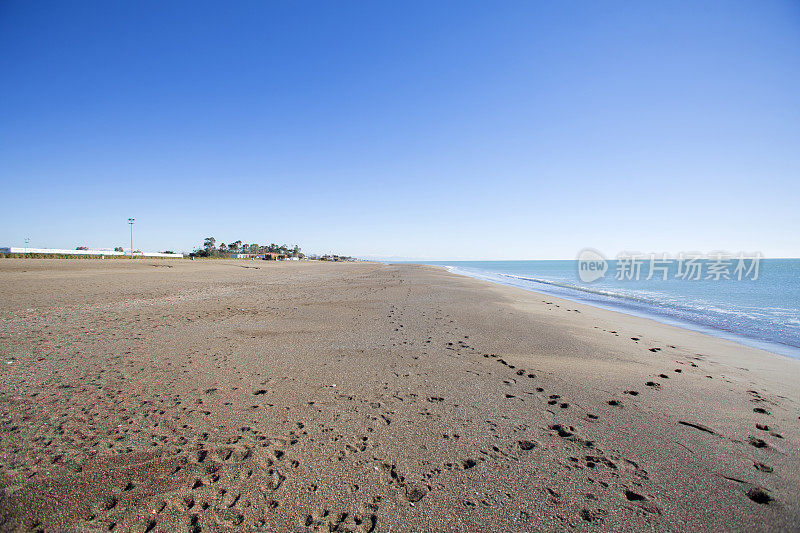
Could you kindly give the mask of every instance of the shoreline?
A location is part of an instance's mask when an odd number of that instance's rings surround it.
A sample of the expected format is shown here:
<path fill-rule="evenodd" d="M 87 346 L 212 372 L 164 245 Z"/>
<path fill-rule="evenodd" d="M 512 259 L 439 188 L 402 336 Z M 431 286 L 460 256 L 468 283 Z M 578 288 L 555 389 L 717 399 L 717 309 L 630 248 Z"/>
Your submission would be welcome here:
<path fill-rule="evenodd" d="M 662 324 L 676 327 L 731 341 L 741 345 L 769 352 L 775 355 L 792 359 L 800 360 L 800 347 L 776 341 L 761 339 L 712 326 L 670 316 L 653 311 L 649 311 L 646 307 L 638 308 L 628 305 L 600 302 L 586 299 L 577 295 L 573 297 L 561 294 L 555 294 L 547 291 L 547 284 L 534 280 L 528 280 L 543 286 L 541 289 L 524 287 L 467 271 L 455 266 L 439 265 L 429 265 L 425 263 L 406 263 L 441 268 L 454 274 L 506 286 L 518 288 L 553 298 L 557 298 L 631 316 L 648 319 Z M 497 276 L 505 276 L 513 278 L 504 274 L 496 273 Z"/>
<path fill-rule="evenodd" d="M 111 530 L 294 531 L 591 531 L 794 530 L 799 524 L 800 456 L 800 362 L 704 334 L 517 288 L 457 275 L 432 266 L 367 263 L 260 263 L 232 260 L 182 262 L 160 261 L 9 260 L 0 262 L 0 346 L 5 364 L 0 365 L 0 531 L 36 527 L 58 531 Z"/>
<path fill-rule="evenodd" d="M 537 317 L 543 316 L 541 309 L 536 310 L 532 308 L 541 304 L 548 308 L 570 308 L 573 312 L 577 309 L 581 314 L 589 314 L 592 318 L 601 320 L 610 327 L 614 325 L 624 325 L 632 331 L 643 331 L 654 332 L 664 336 L 681 337 L 696 346 L 711 347 L 717 353 L 726 353 L 726 357 L 736 354 L 735 364 L 744 364 L 744 359 L 749 358 L 765 361 L 773 361 L 776 368 L 792 368 L 800 372 L 800 359 L 776 353 L 766 349 L 744 344 L 736 340 L 710 334 L 699 330 L 687 328 L 682 325 L 666 323 L 649 316 L 638 315 L 615 309 L 602 307 L 591 303 L 582 302 L 521 287 L 500 283 L 450 271 L 443 267 L 420 264 L 421 267 L 442 268 L 451 275 L 477 282 L 476 288 L 495 291 L 514 302 L 513 305 Z"/>

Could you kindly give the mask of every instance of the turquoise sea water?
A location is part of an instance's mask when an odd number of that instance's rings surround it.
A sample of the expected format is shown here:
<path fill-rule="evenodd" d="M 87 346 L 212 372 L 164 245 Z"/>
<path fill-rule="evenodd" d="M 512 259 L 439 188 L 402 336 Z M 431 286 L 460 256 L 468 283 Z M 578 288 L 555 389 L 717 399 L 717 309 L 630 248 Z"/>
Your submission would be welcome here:
<path fill-rule="evenodd" d="M 614 260 L 609 261 L 605 277 L 591 282 L 580 281 L 577 261 L 435 261 L 418 263 L 445 266 L 453 272 L 639 316 L 725 338 L 787 356 L 800 358 L 800 259 L 760 259 L 756 280 L 755 272 L 735 271 L 736 260 L 726 270 L 731 279 L 717 278 L 711 260 L 702 260 L 700 280 L 692 271 L 686 280 L 687 265 L 670 260 L 648 280 L 650 261 L 643 261 L 638 281 L 631 274 L 631 270 Z M 624 279 L 616 279 L 621 271 Z"/>

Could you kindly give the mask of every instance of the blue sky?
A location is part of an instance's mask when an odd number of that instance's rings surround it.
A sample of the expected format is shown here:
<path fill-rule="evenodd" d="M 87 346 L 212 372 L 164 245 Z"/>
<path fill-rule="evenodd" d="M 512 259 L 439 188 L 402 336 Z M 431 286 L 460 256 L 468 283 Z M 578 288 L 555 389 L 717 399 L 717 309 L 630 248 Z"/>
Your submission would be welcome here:
<path fill-rule="evenodd" d="M 135 246 L 147 250 L 190 250 L 211 234 L 219 241 L 298 243 L 307 251 L 422 258 L 569 259 L 587 245 L 605 252 L 760 251 L 771 257 L 800 257 L 800 2 L 777 2 L 31 2 L 6 0 L 0 4 L 0 244 L 59 247 L 128 245 L 127 217 L 136 217 Z"/>

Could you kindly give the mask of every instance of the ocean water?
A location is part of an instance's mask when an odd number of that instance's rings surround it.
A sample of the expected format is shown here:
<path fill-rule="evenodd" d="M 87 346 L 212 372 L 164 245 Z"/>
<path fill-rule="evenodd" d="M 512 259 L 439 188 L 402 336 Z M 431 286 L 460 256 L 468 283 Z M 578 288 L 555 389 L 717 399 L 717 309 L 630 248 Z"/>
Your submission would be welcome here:
<path fill-rule="evenodd" d="M 446 267 L 452 272 L 530 290 L 603 308 L 649 318 L 665 323 L 699 331 L 794 358 L 800 358 L 800 259 L 762 259 L 757 262 L 758 272 L 748 269 L 753 266 L 752 261 L 745 261 L 743 270 L 736 271 L 737 261 L 727 266 L 722 274 L 716 274 L 712 259 L 699 261 L 701 275 L 689 270 L 687 263 L 674 260 L 658 264 L 664 268 L 654 270 L 651 279 L 647 279 L 652 265 L 645 259 L 637 280 L 630 263 L 610 260 L 605 277 L 589 282 L 581 281 L 578 270 L 578 261 L 448 261 L 415 262 Z"/>

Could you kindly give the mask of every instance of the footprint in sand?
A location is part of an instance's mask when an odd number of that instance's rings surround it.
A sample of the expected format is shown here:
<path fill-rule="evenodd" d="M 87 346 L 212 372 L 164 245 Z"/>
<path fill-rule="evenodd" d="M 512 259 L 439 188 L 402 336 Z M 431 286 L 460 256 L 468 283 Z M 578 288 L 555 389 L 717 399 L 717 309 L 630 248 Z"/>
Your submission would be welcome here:
<path fill-rule="evenodd" d="M 773 468 L 763 463 L 757 462 L 755 464 L 754 462 L 754 467 L 758 470 L 762 472 L 768 473 L 772 473 L 773 472 Z"/>
<path fill-rule="evenodd" d="M 628 489 L 626 489 L 625 492 L 625 496 L 627 500 L 632 501 L 643 501 L 647 499 L 643 496 Z"/>
<path fill-rule="evenodd" d="M 573 434 L 574 428 L 571 427 L 568 429 L 563 426 L 559 424 L 554 424 L 549 426 L 549 429 L 555 432 L 559 437 L 564 438 L 568 438 L 574 435 Z"/>
<path fill-rule="evenodd" d="M 747 497 L 756 503 L 761 504 L 767 504 L 774 500 L 764 489 L 757 487 L 752 487 L 747 493 Z"/>

